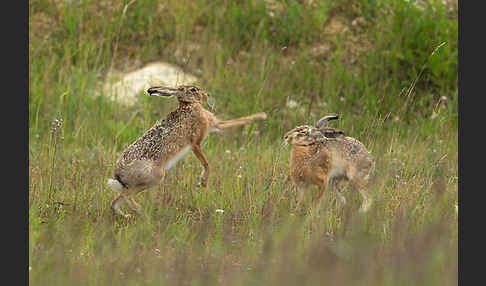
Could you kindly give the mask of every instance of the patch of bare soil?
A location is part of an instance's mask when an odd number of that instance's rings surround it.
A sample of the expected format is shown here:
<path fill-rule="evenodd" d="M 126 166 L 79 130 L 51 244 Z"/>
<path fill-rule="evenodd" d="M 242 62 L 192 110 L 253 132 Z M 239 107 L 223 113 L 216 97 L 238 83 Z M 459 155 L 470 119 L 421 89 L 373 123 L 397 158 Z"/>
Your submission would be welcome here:
<path fill-rule="evenodd" d="M 353 19 L 337 14 L 330 17 L 330 18 L 325 25 L 321 39 L 318 43 L 311 47 L 310 54 L 313 59 L 322 59 L 326 62 L 336 56 L 336 53 L 339 49 L 339 59 L 351 73 L 359 73 L 359 68 L 357 64 L 359 59 L 372 49 L 373 45 L 368 38 L 368 30 L 371 25 L 369 21 L 362 17 L 357 17 Z"/>
<path fill-rule="evenodd" d="M 41 12 L 30 16 L 29 19 L 29 41 L 44 40 L 48 38 L 53 31 L 55 31 L 58 26 L 56 20 L 45 13 Z"/>

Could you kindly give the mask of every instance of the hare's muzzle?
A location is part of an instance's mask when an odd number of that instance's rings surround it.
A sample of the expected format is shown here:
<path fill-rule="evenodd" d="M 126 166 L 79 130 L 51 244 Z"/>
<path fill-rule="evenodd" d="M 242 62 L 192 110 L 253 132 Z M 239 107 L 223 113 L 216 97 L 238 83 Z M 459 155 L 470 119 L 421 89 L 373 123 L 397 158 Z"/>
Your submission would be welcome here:
<path fill-rule="evenodd" d="M 291 136 L 287 135 L 286 136 L 285 134 L 283 143 L 286 145 L 290 144 L 292 142 L 290 142 L 292 138 Z"/>
<path fill-rule="evenodd" d="M 176 95 L 178 91 L 177 89 L 166 87 L 152 87 L 148 89 L 147 92 L 149 95 L 169 97 Z"/>

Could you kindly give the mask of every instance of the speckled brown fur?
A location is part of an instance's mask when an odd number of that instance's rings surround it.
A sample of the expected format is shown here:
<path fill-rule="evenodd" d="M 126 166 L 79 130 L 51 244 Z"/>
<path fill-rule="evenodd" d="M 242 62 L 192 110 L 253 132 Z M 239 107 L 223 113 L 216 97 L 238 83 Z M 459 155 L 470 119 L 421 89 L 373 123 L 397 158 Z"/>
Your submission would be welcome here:
<path fill-rule="evenodd" d="M 176 161 L 184 156 L 191 149 L 204 167 L 201 177 L 200 186 L 206 186 L 209 175 L 209 164 L 202 152 L 200 145 L 210 132 L 221 131 L 227 128 L 248 124 L 254 120 L 267 118 L 265 113 L 259 113 L 249 116 L 226 121 L 219 120 L 210 112 L 201 106 L 210 95 L 197 86 L 180 86 L 176 88 L 164 87 L 151 87 L 147 92 L 151 95 L 167 97 L 177 96 L 179 103 L 178 108 L 170 113 L 165 119 L 159 121 L 139 138 L 125 149 L 117 161 L 114 174 L 114 179 L 108 180 L 111 188 L 121 192 L 117 198 L 112 202 L 112 208 L 115 212 L 124 215 L 118 207 L 121 202 L 126 201 L 133 210 L 141 210 L 133 199 L 133 195 L 157 184 L 163 177 L 166 169 L 170 168 Z"/>
<path fill-rule="evenodd" d="M 185 146 L 200 144 L 209 132 L 209 127 L 215 120 L 213 115 L 204 110 L 200 104 L 194 103 L 180 105 L 176 110 L 169 113 L 166 119 L 159 121 L 139 138 L 125 149 L 117 162 L 116 166 L 115 175 L 119 175 L 122 180 L 130 188 L 139 185 L 150 185 L 150 180 L 160 180 L 163 172 L 163 167 L 167 161 Z M 132 167 L 138 164 L 144 164 L 144 162 L 154 168 L 150 175 L 143 169 Z M 148 181 L 140 180 L 146 175 Z M 137 173 L 144 173 L 137 176 L 133 174 Z"/>
<path fill-rule="evenodd" d="M 359 191 L 363 198 L 362 211 L 367 211 L 371 204 L 371 199 L 366 189 L 373 166 L 373 160 L 370 153 L 363 144 L 354 138 L 347 136 L 341 131 L 337 129 L 324 127 L 320 128 L 305 125 L 299 126 L 287 132 L 284 137 L 285 141 L 292 146 L 290 157 L 290 169 L 292 182 L 296 186 L 298 193 L 297 203 L 300 204 L 305 191 L 305 187 L 312 184 L 317 185 L 319 190 L 314 198 L 315 204 L 319 201 L 329 184 L 334 188 L 341 201 L 345 204 L 345 199 L 339 192 L 339 181 L 344 180 L 349 180 L 355 188 Z"/>

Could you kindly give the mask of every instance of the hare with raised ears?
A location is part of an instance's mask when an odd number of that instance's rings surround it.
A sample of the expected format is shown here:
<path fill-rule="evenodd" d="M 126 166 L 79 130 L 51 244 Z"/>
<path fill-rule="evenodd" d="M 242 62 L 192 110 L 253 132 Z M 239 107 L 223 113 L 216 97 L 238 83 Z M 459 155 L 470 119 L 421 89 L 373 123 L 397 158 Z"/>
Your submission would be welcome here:
<path fill-rule="evenodd" d="M 368 182 L 374 163 L 370 153 L 360 141 L 346 135 L 343 131 L 334 128 L 324 127 L 329 120 L 339 119 L 338 115 L 332 115 L 321 118 L 314 127 L 306 125 L 299 126 L 287 132 L 284 136 L 284 141 L 292 146 L 290 158 L 290 165 L 291 179 L 297 190 L 297 207 L 303 198 L 305 187 L 310 184 L 314 184 L 318 186 L 319 190 L 316 196 L 314 196 L 314 203 L 319 202 L 324 192 L 329 185 L 336 193 L 342 204 L 346 202 L 344 196 L 340 193 L 339 186 L 340 181 L 345 180 L 350 181 L 352 185 L 361 194 L 363 201 L 359 211 L 366 212 L 372 204 L 372 200 L 367 190 Z"/>
<path fill-rule="evenodd" d="M 147 90 L 148 94 L 154 96 L 169 97 L 176 96 L 179 102 L 178 108 L 168 114 L 167 118 L 159 121 L 139 138 L 125 149 L 117 161 L 113 179 L 108 179 L 108 185 L 119 195 L 112 201 L 111 208 L 116 213 L 127 217 L 120 209 L 120 204 L 124 201 L 128 204 L 129 208 L 140 213 L 140 207 L 133 199 L 134 195 L 159 183 L 166 171 L 191 150 L 200 161 L 204 168 L 202 172 L 199 185 L 203 187 L 207 185 L 210 169 L 209 165 L 201 149 L 201 144 L 210 132 L 222 131 L 227 128 L 244 125 L 256 120 L 262 120 L 266 118 L 266 114 L 262 112 L 245 117 L 224 121 L 217 119 L 214 114 L 203 108 L 202 104 L 207 101 L 209 94 L 197 86 L 180 86 L 176 88 L 166 87 L 152 87 Z"/>

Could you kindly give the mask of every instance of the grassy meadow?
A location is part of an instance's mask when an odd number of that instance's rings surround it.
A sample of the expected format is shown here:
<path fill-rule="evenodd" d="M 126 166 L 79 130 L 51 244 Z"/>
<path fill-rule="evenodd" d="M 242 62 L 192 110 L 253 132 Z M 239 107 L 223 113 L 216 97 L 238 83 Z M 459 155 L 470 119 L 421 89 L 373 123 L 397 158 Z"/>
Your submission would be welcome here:
<path fill-rule="evenodd" d="M 129 0 L 29 0 L 29 281 L 31 285 L 458 285 L 458 75 L 458 9 L 441 1 L 367 0 L 275 1 Z M 128 220 L 113 217 L 108 206 L 115 196 L 104 182 L 113 175 L 114 163 L 124 148 L 178 105 L 175 99 L 150 98 L 142 93 L 133 106 L 118 105 L 106 97 L 99 89 L 109 70 L 131 71 L 153 61 L 167 61 L 199 77 L 199 84 L 215 98 L 214 113 L 223 120 L 265 110 L 268 119 L 223 133 L 210 135 L 202 147 L 212 169 L 207 188 L 196 188 L 202 167 L 192 152 L 170 169 L 161 184 L 135 198 L 150 216 L 146 221 L 139 217 Z M 352 188 L 344 187 L 347 205 L 340 207 L 332 190 L 326 193 L 319 207 L 311 208 L 312 187 L 300 210 L 295 208 L 295 193 L 289 177 L 290 147 L 282 144 L 283 133 L 298 125 L 311 124 L 324 115 L 338 113 L 342 118 L 329 124 L 364 142 L 377 163 L 370 190 L 375 203 L 368 213 L 357 213 L 362 199 Z"/>

